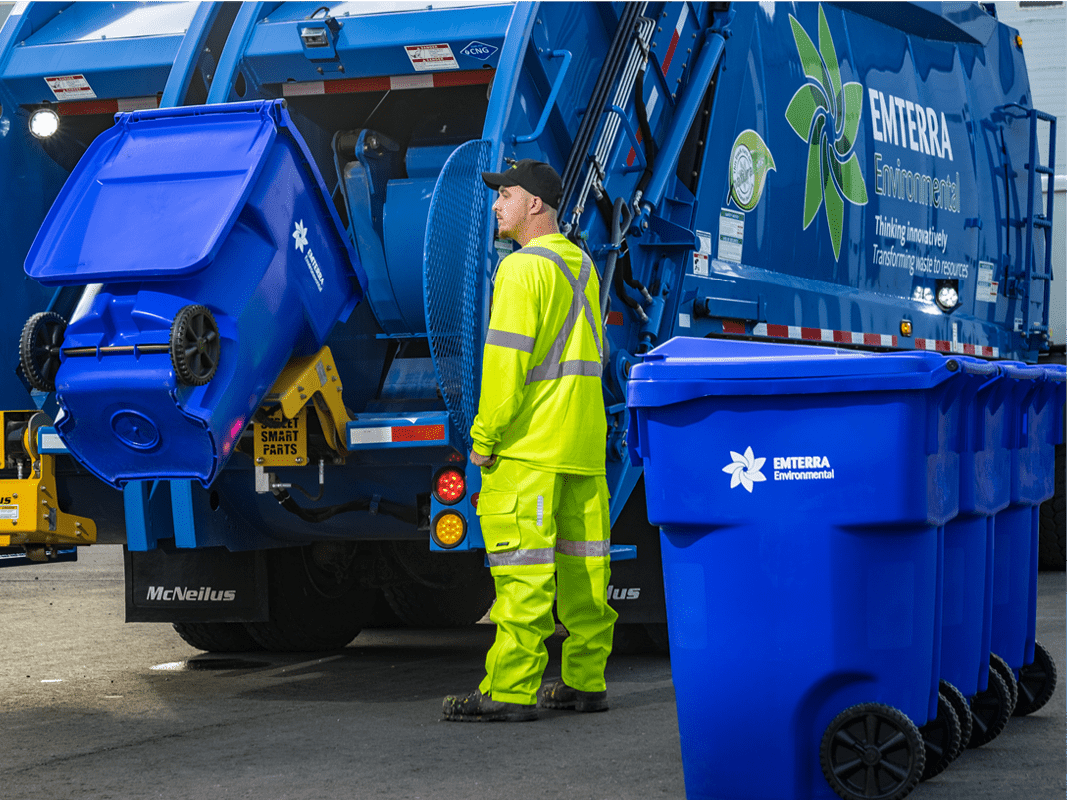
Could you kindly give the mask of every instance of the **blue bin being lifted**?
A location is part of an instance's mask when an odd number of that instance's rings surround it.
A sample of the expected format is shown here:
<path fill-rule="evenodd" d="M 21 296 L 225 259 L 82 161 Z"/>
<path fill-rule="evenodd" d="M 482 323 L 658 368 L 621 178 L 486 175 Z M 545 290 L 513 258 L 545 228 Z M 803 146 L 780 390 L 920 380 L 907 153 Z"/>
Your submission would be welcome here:
<path fill-rule="evenodd" d="M 73 455 L 100 479 L 119 487 L 134 479 L 197 479 L 205 486 L 213 482 L 260 403 L 291 357 L 315 354 L 336 322 L 345 320 L 363 296 L 367 281 L 309 152 L 281 101 L 258 101 L 225 105 L 173 108 L 118 114 L 115 126 L 97 137 L 77 166 L 44 221 L 26 260 L 26 273 L 47 286 L 87 286 L 63 336 L 55 388 L 60 410 L 56 430 Z"/>
<path fill-rule="evenodd" d="M 789 345 L 674 339 L 650 352 L 631 374 L 628 399 L 631 461 L 644 464 L 649 521 L 660 526 L 672 664 L 688 798 L 787 800 L 835 797 L 835 788 L 861 796 L 868 765 L 882 783 L 906 791 L 917 782 L 926 750 L 918 728 L 936 716 L 940 645 L 939 528 L 957 514 L 959 483 L 959 395 L 970 378 L 964 362 L 927 352 L 879 355 Z M 861 770 L 847 770 L 873 753 L 878 756 Z"/>

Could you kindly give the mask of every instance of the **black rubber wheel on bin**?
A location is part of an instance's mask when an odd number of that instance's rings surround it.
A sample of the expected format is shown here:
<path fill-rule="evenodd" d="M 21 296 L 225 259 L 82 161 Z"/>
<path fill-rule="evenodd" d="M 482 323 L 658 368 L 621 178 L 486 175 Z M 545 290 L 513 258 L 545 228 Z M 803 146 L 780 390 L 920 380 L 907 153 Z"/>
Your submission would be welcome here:
<path fill-rule="evenodd" d="M 32 388 L 50 393 L 55 390 L 55 378 L 60 365 L 60 353 L 67 323 L 60 315 L 54 312 L 47 311 L 34 314 L 26 322 L 21 333 L 19 352 L 21 367 Z"/>
<path fill-rule="evenodd" d="M 220 341 L 217 324 L 211 311 L 204 305 L 190 305 L 182 308 L 176 315 L 171 328 L 170 353 L 177 378 L 183 384 L 197 386 L 207 384 L 214 375 L 218 365 L 220 350 Z"/>
<path fill-rule="evenodd" d="M 951 702 L 944 693 L 939 693 L 937 713 L 936 717 L 919 728 L 925 747 L 925 764 L 920 780 L 925 781 L 943 772 L 960 752 L 961 725 Z"/>
<path fill-rule="evenodd" d="M 1038 641 L 1035 645 L 1035 658 L 1034 663 L 1021 667 L 1018 682 L 1019 698 L 1013 712 L 1013 716 L 1024 716 L 1032 713 L 1044 706 L 1053 695 L 1057 681 L 1057 673 L 1054 659 L 1048 650 Z"/>
<path fill-rule="evenodd" d="M 175 630 L 181 638 L 191 646 L 208 652 L 225 653 L 258 651 L 263 649 L 251 635 L 243 624 L 238 622 L 221 623 L 172 623 Z"/>
<path fill-rule="evenodd" d="M 942 680 L 939 685 L 939 691 L 951 704 L 960 723 L 961 733 L 959 749 L 952 755 L 951 760 L 955 760 L 967 747 L 973 732 L 973 720 L 967 699 L 959 689 L 949 682 Z"/>
<path fill-rule="evenodd" d="M 867 703 L 850 707 L 837 715 L 827 728 L 822 738 L 820 749 L 820 762 L 824 776 L 833 790 L 845 800 L 900 800 L 908 795 L 918 783 L 925 767 L 925 746 L 919 731 L 911 720 L 898 709 L 878 703 Z"/>
<path fill-rule="evenodd" d="M 1018 701 L 1018 686 L 1012 669 L 1004 659 L 995 653 L 991 653 L 990 660 L 990 671 L 996 670 L 1004 681 L 1010 695 L 1009 708 L 1009 716 L 1013 713 Z"/>
<path fill-rule="evenodd" d="M 1004 680 L 996 670 L 990 669 L 987 691 L 977 693 L 970 701 L 973 724 L 973 732 L 967 747 L 973 749 L 982 746 L 996 738 L 1004 729 L 1011 715 L 1010 693 Z"/>

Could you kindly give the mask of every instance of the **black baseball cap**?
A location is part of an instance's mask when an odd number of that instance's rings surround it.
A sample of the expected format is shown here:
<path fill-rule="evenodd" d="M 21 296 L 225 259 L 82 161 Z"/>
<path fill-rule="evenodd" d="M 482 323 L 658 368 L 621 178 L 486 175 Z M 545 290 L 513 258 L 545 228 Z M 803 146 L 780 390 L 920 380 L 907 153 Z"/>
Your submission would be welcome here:
<path fill-rule="evenodd" d="M 532 159 L 522 159 L 503 172 L 499 173 L 482 172 L 481 176 L 486 185 L 493 189 L 498 189 L 503 186 L 519 186 L 531 194 L 541 198 L 546 205 L 558 210 L 562 194 L 562 182 L 560 176 L 552 166 L 546 163 Z"/>

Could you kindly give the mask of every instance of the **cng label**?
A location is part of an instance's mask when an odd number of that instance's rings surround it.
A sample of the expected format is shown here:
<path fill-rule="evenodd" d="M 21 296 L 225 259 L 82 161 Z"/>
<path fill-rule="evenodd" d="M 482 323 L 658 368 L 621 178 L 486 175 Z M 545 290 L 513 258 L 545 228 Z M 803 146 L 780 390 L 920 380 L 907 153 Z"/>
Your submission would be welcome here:
<path fill-rule="evenodd" d="M 464 55 L 480 60 L 485 61 L 489 59 L 498 49 L 497 47 L 477 41 L 473 41 L 459 52 Z"/>
<path fill-rule="evenodd" d="M 834 470 L 828 458 L 824 455 L 810 455 L 806 456 L 773 456 L 773 481 L 831 480 L 835 478 Z M 755 483 L 768 481 L 762 470 L 767 460 L 767 457 L 756 457 L 751 447 L 747 447 L 743 454 L 731 451 L 732 462 L 721 468 L 723 472 L 731 475 L 730 489 L 742 486 L 747 492 L 752 493 Z"/>

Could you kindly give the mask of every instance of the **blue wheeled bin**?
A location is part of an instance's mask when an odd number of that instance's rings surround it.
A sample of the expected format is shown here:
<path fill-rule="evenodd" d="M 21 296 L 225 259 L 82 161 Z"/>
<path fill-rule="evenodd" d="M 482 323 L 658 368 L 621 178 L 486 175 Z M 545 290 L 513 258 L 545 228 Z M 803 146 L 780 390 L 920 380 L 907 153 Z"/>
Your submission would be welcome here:
<path fill-rule="evenodd" d="M 68 325 L 52 335 L 60 350 L 53 381 L 61 411 L 56 426 L 61 439 L 82 465 L 113 486 L 140 479 L 195 479 L 208 486 L 231 454 L 237 440 L 290 357 L 316 353 L 337 321 L 345 319 L 362 298 L 367 281 L 310 155 L 281 101 L 258 101 L 226 105 L 172 108 L 117 114 L 115 126 L 98 137 L 75 168 L 42 225 L 25 262 L 27 274 L 46 285 L 86 287 Z M 31 357 L 22 366 L 31 377 L 36 371 Z"/>
<path fill-rule="evenodd" d="M 629 388 L 631 460 L 644 465 L 649 520 L 660 527 L 670 641 L 688 798 L 795 800 L 860 792 L 870 773 L 886 795 L 909 792 L 921 775 L 926 754 L 918 728 L 936 715 L 939 639 L 939 529 L 957 513 L 959 481 L 957 398 L 965 380 L 961 362 L 932 353 L 877 355 L 787 345 L 674 339 L 650 352 L 632 371 Z"/>
<path fill-rule="evenodd" d="M 961 395 L 959 516 L 946 523 L 944 534 L 941 665 L 942 693 L 952 701 L 963 730 L 962 747 L 970 744 L 973 733 L 972 712 L 965 699 L 986 691 L 988 687 L 991 629 L 994 533 L 993 515 L 1005 508 L 1010 501 L 1010 452 L 1008 438 L 1009 395 L 1011 387 L 996 365 L 963 356 L 957 356 L 973 376 L 970 387 Z M 999 729 L 982 719 L 974 742 L 975 746 L 986 743 L 999 733 Z"/>
<path fill-rule="evenodd" d="M 1039 514 L 1040 504 L 1055 494 L 1054 459 L 1055 445 L 1063 440 L 1064 367 L 1056 365 L 1041 367 L 1009 364 L 1001 367 L 1016 380 L 1011 402 L 1013 407 L 1011 465 L 1011 504 L 995 518 L 994 585 L 991 648 L 1012 670 L 1005 680 L 1015 680 L 1013 712 L 1016 716 L 1029 714 L 1045 705 L 1055 689 L 1056 671 L 1053 657 L 1036 639 Z"/>
<path fill-rule="evenodd" d="M 1009 393 L 1010 504 L 995 516 L 994 566 L 991 645 L 993 665 L 1011 690 L 1010 706 L 1014 708 L 1016 691 L 1014 672 L 1033 659 L 1034 639 L 1032 624 L 1036 627 L 1037 531 L 1038 506 L 1055 490 L 1050 455 L 1047 469 L 1042 466 L 1042 448 L 1034 435 L 1035 405 L 1047 402 L 1050 385 L 1045 380 L 1046 373 L 1042 367 L 1015 362 L 1001 362 L 1000 367 L 1012 387 Z"/>

